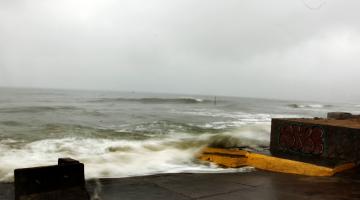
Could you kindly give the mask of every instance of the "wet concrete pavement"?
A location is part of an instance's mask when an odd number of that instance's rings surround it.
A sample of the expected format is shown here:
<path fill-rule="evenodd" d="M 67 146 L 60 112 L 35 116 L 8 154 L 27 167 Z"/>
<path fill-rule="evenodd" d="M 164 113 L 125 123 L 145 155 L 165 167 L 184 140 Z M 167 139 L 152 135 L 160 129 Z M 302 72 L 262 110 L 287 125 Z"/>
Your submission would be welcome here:
<path fill-rule="evenodd" d="M 90 194 L 94 197 L 97 192 L 99 199 L 106 200 L 185 200 L 193 199 L 210 200 L 233 200 L 238 199 L 247 200 L 276 200 L 287 199 L 297 200 L 310 199 L 323 200 L 360 199 L 360 169 L 350 171 L 331 177 L 311 177 L 259 171 L 244 173 L 210 174 L 168 174 L 129 178 L 89 180 L 87 183 L 87 188 Z M 13 199 L 13 184 L 3 184 L 0 184 L 0 200 Z"/>
<path fill-rule="evenodd" d="M 310 177 L 284 174 L 260 171 L 245 173 L 219 174 L 174 174 L 158 175 L 143 177 L 138 177 L 119 179 L 102 179 L 98 181 L 88 181 L 88 187 L 89 191 L 93 192 L 96 185 L 102 187 L 98 195 L 104 200 L 113 200 L 117 199 L 126 200 L 186 200 L 192 199 L 211 200 L 233 200 L 238 199 L 247 200 L 259 199 L 268 200 L 291 199 L 295 200 L 310 199 L 319 200 L 324 199 L 329 200 L 352 199 L 360 199 L 360 170 L 354 170 L 332 177 Z"/>

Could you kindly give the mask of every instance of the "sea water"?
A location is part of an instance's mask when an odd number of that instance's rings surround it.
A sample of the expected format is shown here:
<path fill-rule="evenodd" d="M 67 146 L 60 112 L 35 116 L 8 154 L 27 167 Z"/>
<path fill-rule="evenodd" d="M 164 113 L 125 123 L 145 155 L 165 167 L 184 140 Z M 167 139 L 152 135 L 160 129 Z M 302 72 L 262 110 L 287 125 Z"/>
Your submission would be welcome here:
<path fill-rule="evenodd" d="M 271 118 L 294 117 L 325 117 L 327 112 L 340 111 L 359 113 L 360 107 L 355 104 L 287 101 L 233 97 L 189 95 L 183 94 L 164 94 L 129 92 L 90 91 L 68 90 L 28 89 L 0 88 L 0 181 L 13 181 L 13 169 L 20 168 L 56 164 L 59 157 L 70 157 L 85 163 L 86 178 L 119 177 L 136 176 L 163 173 L 189 172 L 198 173 L 206 172 L 219 173 L 248 170 L 246 169 L 223 169 L 215 165 L 200 162 L 196 159 L 196 155 L 204 146 L 239 147 L 245 147 L 255 149 L 269 148 Z"/>

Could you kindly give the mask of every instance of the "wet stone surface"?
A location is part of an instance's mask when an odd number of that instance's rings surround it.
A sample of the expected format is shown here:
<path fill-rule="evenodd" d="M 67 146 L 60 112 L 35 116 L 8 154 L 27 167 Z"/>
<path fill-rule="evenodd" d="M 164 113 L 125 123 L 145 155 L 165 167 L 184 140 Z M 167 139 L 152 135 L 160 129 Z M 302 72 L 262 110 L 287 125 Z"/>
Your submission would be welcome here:
<path fill-rule="evenodd" d="M 186 200 L 190 199 L 213 200 L 220 200 L 224 199 L 229 200 L 241 199 L 246 200 L 256 200 L 260 199 L 267 200 L 289 200 L 287 199 L 298 200 L 308 199 L 319 200 L 360 199 L 360 169 L 355 169 L 350 171 L 339 174 L 333 177 L 310 177 L 261 171 L 257 171 L 245 173 L 205 174 L 169 174 L 138 177 L 91 180 L 87 181 L 87 189 L 93 199 L 110 200 L 120 199 L 125 200 Z M 13 184 L 7 183 L 0 183 L 0 200 L 13 199 Z"/>
<path fill-rule="evenodd" d="M 104 200 L 121 199 L 151 200 L 154 199 L 175 199 L 173 200 L 192 199 L 217 200 L 224 199 L 230 200 L 241 199 L 263 199 L 267 200 L 288 199 L 300 200 L 305 199 L 360 199 L 360 170 L 356 169 L 333 177 L 310 177 L 259 171 L 244 173 L 222 174 L 173 174 L 159 175 L 144 177 L 138 177 L 119 179 L 102 179 L 98 180 L 97 184 L 93 181 L 88 181 L 88 190 L 93 195 L 95 188 L 102 187 L 101 191 L 97 189 L 100 199 Z"/>

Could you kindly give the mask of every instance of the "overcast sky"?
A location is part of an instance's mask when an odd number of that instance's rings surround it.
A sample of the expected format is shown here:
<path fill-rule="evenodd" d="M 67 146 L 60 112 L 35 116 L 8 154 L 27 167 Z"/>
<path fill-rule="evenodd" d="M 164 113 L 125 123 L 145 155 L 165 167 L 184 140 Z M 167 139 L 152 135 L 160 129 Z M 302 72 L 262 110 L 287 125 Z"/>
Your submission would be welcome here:
<path fill-rule="evenodd" d="M 0 86 L 93 89 L 183 93 L 310 100 L 331 101 L 360 101 L 360 0 L 177 0 L 0 0 Z"/>

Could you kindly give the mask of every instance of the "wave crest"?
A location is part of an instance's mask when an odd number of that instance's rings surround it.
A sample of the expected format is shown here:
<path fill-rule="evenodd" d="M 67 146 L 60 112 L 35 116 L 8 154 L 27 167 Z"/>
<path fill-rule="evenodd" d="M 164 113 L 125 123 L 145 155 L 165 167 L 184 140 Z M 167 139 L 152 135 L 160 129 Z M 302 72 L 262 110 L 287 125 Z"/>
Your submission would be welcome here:
<path fill-rule="evenodd" d="M 198 98 L 186 97 L 182 97 L 178 98 L 107 98 L 99 99 L 91 102 L 136 102 L 140 103 L 159 104 L 164 103 L 164 104 L 168 103 L 177 104 L 189 104 L 206 103 L 213 102 L 209 100 L 200 99 Z"/>
<path fill-rule="evenodd" d="M 288 107 L 295 108 L 322 108 L 331 107 L 331 105 L 314 104 L 313 104 L 289 104 Z"/>

